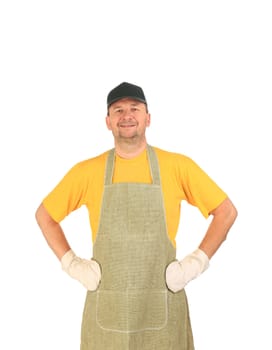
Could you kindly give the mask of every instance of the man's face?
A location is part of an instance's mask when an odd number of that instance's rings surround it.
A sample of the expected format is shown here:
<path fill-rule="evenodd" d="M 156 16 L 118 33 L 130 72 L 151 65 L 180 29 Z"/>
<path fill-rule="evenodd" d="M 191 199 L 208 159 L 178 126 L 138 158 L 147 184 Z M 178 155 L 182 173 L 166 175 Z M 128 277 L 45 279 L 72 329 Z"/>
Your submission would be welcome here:
<path fill-rule="evenodd" d="M 127 98 L 126 99 L 122 99 L 112 104 L 109 108 L 108 115 L 106 118 L 106 122 L 108 129 L 112 131 L 114 137 L 117 141 L 120 139 L 127 139 L 140 138 L 145 137 L 145 133 L 146 127 L 150 126 L 150 115 L 147 111 L 147 108 L 145 104 L 136 100 Z"/>

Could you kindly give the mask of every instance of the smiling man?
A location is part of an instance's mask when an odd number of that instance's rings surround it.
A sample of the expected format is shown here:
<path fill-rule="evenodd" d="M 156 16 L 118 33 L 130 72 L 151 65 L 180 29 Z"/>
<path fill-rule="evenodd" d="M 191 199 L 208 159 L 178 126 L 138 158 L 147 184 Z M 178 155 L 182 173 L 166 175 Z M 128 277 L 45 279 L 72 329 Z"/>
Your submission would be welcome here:
<path fill-rule="evenodd" d="M 141 88 L 135 86 L 124 82 L 123 84 L 119 85 L 118 89 L 114 89 L 108 96 L 107 103 L 108 101 L 108 115 L 106 118 L 106 122 L 108 129 L 112 131 L 115 141 L 116 152 L 120 155 L 126 158 L 131 158 L 142 152 L 146 147 L 146 141 L 145 130 L 150 124 L 150 116 L 144 94 Z"/>
<path fill-rule="evenodd" d="M 188 156 L 167 151 L 151 146 L 147 142 L 145 133 L 150 124 L 150 116 L 145 96 L 141 87 L 125 82 L 110 91 L 107 97 L 107 107 L 106 126 L 112 133 L 114 141 L 114 148 L 96 157 L 82 161 L 73 166 L 58 184 L 43 200 L 36 212 L 36 218 L 47 242 L 60 261 L 62 268 L 68 275 L 77 280 L 87 289 L 87 293 L 82 321 L 81 350 L 152 350 L 194 350 L 194 345 L 186 294 L 184 288 L 188 283 L 202 274 L 209 266 L 210 260 L 224 241 L 237 216 L 237 211 L 226 193 Z M 205 218 L 212 216 L 210 224 L 202 235 L 199 246 L 180 261 L 176 261 L 176 235 L 178 230 L 182 200 L 196 207 Z M 77 256 L 70 246 L 60 224 L 65 217 L 83 205 L 88 208 L 93 242 L 93 256 L 89 259 L 84 259 Z"/>

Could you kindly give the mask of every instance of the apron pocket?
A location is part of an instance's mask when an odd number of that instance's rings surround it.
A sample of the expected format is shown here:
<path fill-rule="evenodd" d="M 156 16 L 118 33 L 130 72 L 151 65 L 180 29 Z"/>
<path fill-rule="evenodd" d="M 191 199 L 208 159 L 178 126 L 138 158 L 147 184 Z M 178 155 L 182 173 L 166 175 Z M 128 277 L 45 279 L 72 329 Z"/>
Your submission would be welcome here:
<path fill-rule="evenodd" d="M 168 314 L 167 291 L 165 290 L 153 291 L 131 290 L 122 292 L 99 290 L 97 292 L 96 315 L 96 320 L 99 327 L 105 330 L 128 333 L 133 332 L 138 332 L 146 330 L 159 330 L 165 327 L 167 323 Z"/>

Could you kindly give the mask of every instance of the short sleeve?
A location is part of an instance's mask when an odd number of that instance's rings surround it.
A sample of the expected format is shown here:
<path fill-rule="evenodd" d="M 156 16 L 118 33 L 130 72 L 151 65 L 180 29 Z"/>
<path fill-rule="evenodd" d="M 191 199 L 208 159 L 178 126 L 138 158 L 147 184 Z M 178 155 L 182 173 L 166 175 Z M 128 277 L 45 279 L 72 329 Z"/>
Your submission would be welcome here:
<path fill-rule="evenodd" d="M 73 211 L 79 208 L 86 203 L 86 193 L 90 179 L 85 175 L 84 168 L 84 163 L 78 163 L 69 170 L 66 174 L 56 186 L 43 200 L 43 204 L 50 215 L 56 222 L 60 222 L 62 220 Z"/>
<path fill-rule="evenodd" d="M 192 205 L 197 207 L 206 218 L 208 217 L 210 212 L 223 202 L 223 200 L 227 198 L 227 195 L 207 173 L 194 161 L 188 157 L 184 156 L 180 158 L 178 163 L 179 165 L 180 183 L 185 194 L 186 200 Z"/>

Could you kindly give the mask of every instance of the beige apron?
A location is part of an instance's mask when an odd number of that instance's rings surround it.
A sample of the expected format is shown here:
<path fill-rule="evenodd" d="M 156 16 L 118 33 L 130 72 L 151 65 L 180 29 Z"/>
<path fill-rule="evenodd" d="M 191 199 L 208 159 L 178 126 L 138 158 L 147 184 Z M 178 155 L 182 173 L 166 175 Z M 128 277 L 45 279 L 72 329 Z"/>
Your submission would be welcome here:
<path fill-rule="evenodd" d="M 139 183 L 112 183 L 115 157 L 114 149 L 110 151 L 107 162 L 101 216 L 96 240 L 93 247 L 93 258 L 101 264 L 102 278 L 98 290 L 94 292 L 87 292 L 82 322 L 81 350 L 193 350 L 194 348 L 186 295 L 184 290 L 175 294 L 168 290 L 165 281 L 165 270 L 167 265 L 175 259 L 176 252 L 168 237 L 160 179 L 159 167 L 155 152 L 152 147 L 147 146 L 148 156 L 153 183 L 149 184 Z"/>

